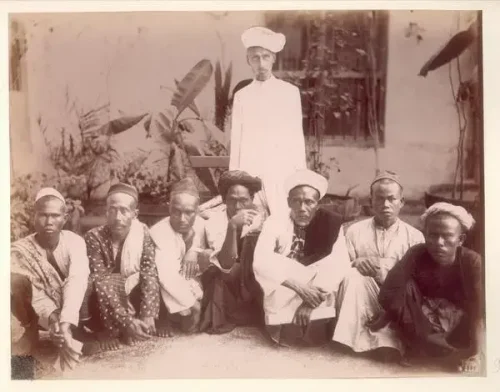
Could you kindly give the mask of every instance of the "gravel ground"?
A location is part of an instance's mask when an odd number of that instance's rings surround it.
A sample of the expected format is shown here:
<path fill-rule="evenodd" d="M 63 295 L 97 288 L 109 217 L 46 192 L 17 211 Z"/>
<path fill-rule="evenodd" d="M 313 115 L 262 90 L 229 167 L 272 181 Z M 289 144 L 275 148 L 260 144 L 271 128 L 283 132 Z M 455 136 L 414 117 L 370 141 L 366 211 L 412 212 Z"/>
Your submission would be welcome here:
<path fill-rule="evenodd" d="M 258 329 L 250 327 L 242 327 L 222 335 L 197 334 L 188 336 L 179 334 L 172 338 L 165 339 L 155 338 L 133 347 L 125 346 L 120 351 L 99 353 L 93 356 L 84 358 L 75 370 L 63 374 L 47 371 L 49 367 L 48 362 L 53 358 L 53 350 L 45 348 L 42 358 L 46 366 L 34 377 L 40 379 L 89 379 L 100 380 L 123 379 L 175 379 L 198 378 L 346 378 L 444 376 L 454 376 L 442 364 L 420 363 L 409 369 L 396 364 L 384 363 L 363 355 L 355 355 L 348 349 L 334 342 L 324 347 L 306 348 L 278 348 L 271 346 Z"/>
<path fill-rule="evenodd" d="M 153 338 L 134 347 L 125 347 L 116 352 L 101 353 L 84 359 L 74 371 L 60 374 L 42 372 L 36 378 L 49 379 L 150 379 L 199 378 L 350 378 L 383 377 L 447 376 L 454 376 L 441 364 L 421 363 L 408 369 L 397 364 L 385 363 L 369 358 L 365 355 L 356 355 L 343 346 L 333 343 L 324 347 L 312 348 L 276 348 L 271 346 L 258 329 L 247 327 L 236 329 L 230 333 L 222 335 L 197 334 L 188 336 L 180 335 L 167 339 Z M 14 340 L 20 336 L 22 329 L 15 319 L 11 316 L 12 334 Z M 408 214 L 400 218 L 411 224 L 417 224 L 417 216 Z M 50 350 L 44 356 L 45 360 L 51 357 Z"/>

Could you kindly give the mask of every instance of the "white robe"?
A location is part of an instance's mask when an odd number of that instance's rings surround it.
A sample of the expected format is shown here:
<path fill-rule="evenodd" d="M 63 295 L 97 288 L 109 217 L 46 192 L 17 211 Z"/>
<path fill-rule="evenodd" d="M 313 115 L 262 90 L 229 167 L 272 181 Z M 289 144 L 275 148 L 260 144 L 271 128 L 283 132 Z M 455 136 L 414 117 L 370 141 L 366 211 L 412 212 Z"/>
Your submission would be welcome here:
<path fill-rule="evenodd" d="M 198 278 L 188 279 L 181 275 L 181 269 L 183 260 L 186 254 L 186 250 L 185 243 L 181 234 L 175 231 L 170 224 L 170 217 L 167 217 L 153 226 L 150 230 L 150 234 L 156 246 L 155 260 L 157 265 L 160 287 L 160 293 L 165 305 L 170 313 L 174 314 L 191 308 L 196 302 L 202 298 L 202 289 Z M 193 241 L 192 249 L 197 250 L 205 248 L 205 223 L 202 218 L 197 217 L 193 226 L 195 233 Z"/>
<path fill-rule="evenodd" d="M 387 326 L 376 332 L 372 332 L 366 327 L 366 323 L 373 317 L 377 315 L 381 308 L 378 302 L 379 286 L 376 281 L 383 282 L 388 272 L 403 256 L 409 248 L 416 244 L 424 242 L 423 234 L 412 226 L 398 219 L 395 224 L 385 230 L 375 225 L 373 217 L 353 224 L 346 232 L 347 246 L 351 262 L 360 257 L 373 257 L 378 259 L 380 268 L 376 278 L 364 277 L 354 267 L 342 283 L 338 298 L 338 317 L 333 339 L 334 340 L 350 347 L 356 352 L 362 352 L 384 347 L 390 347 L 403 351 L 402 343 L 397 337 L 395 331 Z"/>
<path fill-rule="evenodd" d="M 340 283 L 350 267 L 350 263 L 342 228 L 330 254 L 322 259 L 306 267 L 297 261 L 287 257 L 290 252 L 293 238 L 293 222 L 290 217 L 286 218 L 271 215 L 265 222 L 255 249 L 253 266 L 256 279 L 264 291 L 264 306 L 266 325 L 273 325 L 287 324 L 292 322 L 296 311 L 303 301 L 296 292 L 282 285 L 283 282 L 289 279 L 293 279 L 305 284 L 312 282 L 316 286 L 320 287 L 330 293 L 330 297 L 311 313 L 311 320 L 316 320 L 335 317 L 336 313 L 335 304 L 335 299 Z"/>
<path fill-rule="evenodd" d="M 305 145 L 302 123 L 302 112 L 300 92 L 296 86 L 271 76 L 268 80 L 261 82 L 256 80 L 235 94 L 232 112 L 229 170 L 243 170 L 254 176 L 258 176 L 263 181 L 264 199 L 269 208 L 271 213 L 287 213 L 286 194 L 284 188 L 284 180 L 297 170 L 307 168 Z"/>

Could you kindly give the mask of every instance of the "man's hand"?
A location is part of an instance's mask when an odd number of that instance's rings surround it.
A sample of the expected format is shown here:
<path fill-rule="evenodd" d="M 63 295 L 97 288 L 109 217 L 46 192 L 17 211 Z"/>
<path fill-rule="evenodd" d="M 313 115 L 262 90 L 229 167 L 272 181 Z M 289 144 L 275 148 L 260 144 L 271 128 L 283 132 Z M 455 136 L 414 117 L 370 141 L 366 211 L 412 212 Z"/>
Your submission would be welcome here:
<path fill-rule="evenodd" d="M 72 335 L 70 327 L 71 327 L 71 324 L 66 322 L 62 322 L 60 323 L 59 324 L 60 332 L 63 338 L 65 347 L 69 347 L 71 339 L 72 339 Z"/>
<path fill-rule="evenodd" d="M 236 215 L 232 217 L 229 223 L 236 229 L 243 227 L 245 225 L 251 225 L 254 219 L 258 214 L 258 212 L 254 210 L 250 209 L 243 209 L 245 210 L 240 210 Z"/>
<path fill-rule="evenodd" d="M 356 259 L 352 262 L 352 266 L 358 270 L 361 275 L 369 277 L 374 277 L 377 275 L 379 267 L 375 262 L 373 259 L 366 257 L 361 257 Z"/>
<path fill-rule="evenodd" d="M 297 293 L 301 298 L 304 302 L 306 304 L 312 308 L 318 307 L 328 296 L 328 292 L 318 287 L 310 285 L 302 285 L 297 292 Z"/>
<path fill-rule="evenodd" d="M 186 279 L 191 279 L 195 277 L 199 270 L 198 262 L 198 258 L 196 254 L 194 255 L 185 255 L 187 256 L 183 259 L 182 266 L 182 272 Z"/>
<path fill-rule="evenodd" d="M 293 323 L 300 326 L 304 326 L 304 327 L 308 325 L 310 321 L 311 311 L 312 313 L 313 308 L 305 303 L 304 303 L 300 305 L 296 311 L 293 321 Z"/>
<path fill-rule="evenodd" d="M 193 228 L 191 227 L 188 233 L 187 233 L 183 235 L 183 239 L 185 244 L 186 250 L 188 250 L 191 248 L 195 234 L 195 232 Z"/>
<path fill-rule="evenodd" d="M 211 249 L 206 249 L 201 252 L 199 252 L 197 256 L 198 266 L 200 272 L 204 272 L 212 264 L 210 260 L 210 258 L 213 252 Z"/>
<path fill-rule="evenodd" d="M 65 343 L 65 339 L 61 330 L 60 324 L 59 321 L 59 314 L 55 312 L 53 312 L 49 317 L 48 322 L 49 320 L 49 332 L 50 340 L 54 343 L 60 348 L 63 347 L 64 343 Z"/>
<path fill-rule="evenodd" d="M 149 326 L 143 321 L 139 319 L 134 319 L 127 329 L 127 333 L 129 337 L 132 341 L 141 341 L 146 340 L 150 338 L 149 331 L 150 326 Z"/>

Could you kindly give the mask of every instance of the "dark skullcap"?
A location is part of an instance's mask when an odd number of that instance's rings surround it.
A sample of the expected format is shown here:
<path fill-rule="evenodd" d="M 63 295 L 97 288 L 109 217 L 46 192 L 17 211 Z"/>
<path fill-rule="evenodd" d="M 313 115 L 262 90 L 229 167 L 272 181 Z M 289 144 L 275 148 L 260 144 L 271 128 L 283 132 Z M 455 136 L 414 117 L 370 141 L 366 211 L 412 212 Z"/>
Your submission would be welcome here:
<path fill-rule="evenodd" d="M 175 183 L 172 187 L 171 193 L 171 197 L 177 194 L 187 194 L 197 197 L 195 198 L 199 198 L 199 192 L 195 184 L 194 180 L 190 177 L 186 177 Z"/>
<path fill-rule="evenodd" d="M 370 186 L 372 187 L 375 183 L 381 180 L 387 179 L 392 181 L 396 183 L 403 189 L 403 185 L 398 175 L 391 171 L 386 171 L 388 170 L 378 173 L 372 182 Z"/>
<path fill-rule="evenodd" d="M 138 202 L 138 193 L 137 189 L 133 186 L 125 183 L 118 183 L 111 186 L 108 192 L 108 197 L 116 193 L 122 193 L 127 194 L 131 196 L 135 199 L 136 202 Z"/>
<path fill-rule="evenodd" d="M 252 195 L 258 192 L 262 189 L 262 181 L 258 177 L 254 177 L 250 175 L 246 172 L 238 170 L 234 170 L 232 171 L 227 171 L 222 174 L 219 180 L 218 187 L 219 192 L 224 200 L 228 191 L 232 186 L 239 185 L 243 186 L 247 188 Z"/>

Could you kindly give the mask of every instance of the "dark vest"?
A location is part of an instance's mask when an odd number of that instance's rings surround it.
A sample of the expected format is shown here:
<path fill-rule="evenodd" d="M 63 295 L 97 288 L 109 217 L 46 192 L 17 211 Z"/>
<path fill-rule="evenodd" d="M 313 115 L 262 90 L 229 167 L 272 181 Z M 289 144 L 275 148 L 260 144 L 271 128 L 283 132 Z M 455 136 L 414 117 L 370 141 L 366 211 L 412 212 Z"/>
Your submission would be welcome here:
<path fill-rule="evenodd" d="M 304 259 L 302 260 L 302 264 L 307 266 L 316 262 L 330 254 L 333 246 L 337 239 L 343 222 L 341 216 L 329 210 L 320 207 L 306 229 L 304 247 Z"/>

